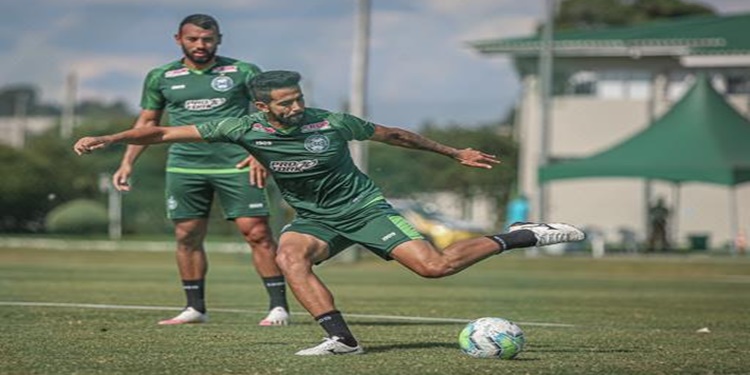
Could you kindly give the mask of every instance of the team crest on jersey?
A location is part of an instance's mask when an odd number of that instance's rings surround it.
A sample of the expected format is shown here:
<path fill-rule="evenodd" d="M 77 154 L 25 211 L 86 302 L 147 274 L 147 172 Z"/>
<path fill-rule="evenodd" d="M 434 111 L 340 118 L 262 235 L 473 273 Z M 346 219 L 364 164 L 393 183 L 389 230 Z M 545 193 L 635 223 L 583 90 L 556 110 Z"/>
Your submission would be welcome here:
<path fill-rule="evenodd" d="M 270 166 L 271 170 L 282 173 L 299 173 L 310 169 L 314 167 L 318 164 L 318 159 L 311 159 L 309 160 L 287 161 L 271 161 Z"/>
<path fill-rule="evenodd" d="M 252 131 L 260 132 L 269 134 L 273 134 L 277 132 L 274 128 L 268 127 L 265 126 L 260 123 L 254 123 L 251 128 Z"/>
<path fill-rule="evenodd" d="M 234 85 L 232 78 L 227 76 L 222 75 L 214 78 L 211 82 L 211 87 L 216 91 L 221 92 L 225 92 L 231 89 Z"/>
<path fill-rule="evenodd" d="M 182 69 L 171 70 L 164 73 L 165 78 L 171 78 L 186 75 L 190 74 L 189 73 L 189 69 L 187 68 L 180 68 Z"/>
<path fill-rule="evenodd" d="M 324 120 L 324 121 L 316 123 L 308 124 L 302 126 L 300 130 L 303 133 L 313 132 L 316 131 L 329 129 L 331 128 L 330 123 L 326 120 Z"/>
<path fill-rule="evenodd" d="M 212 73 L 231 73 L 236 72 L 238 71 L 238 67 L 233 65 L 225 65 L 227 66 L 222 66 L 216 67 L 211 70 Z"/>
<path fill-rule="evenodd" d="M 330 146 L 330 141 L 326 136 L 319 134 L 315 134 L 306 138 L 304 144 L 305 149 L 313 153 L 320 153 L 324 152 L 328 150 Z"/>
<path fill-rule="evenodd" d="M 169 211 L 174 210 L 178 207 L 178 203 L 176 199 L 172 196 L 169 196 L 167 200 L 167 207 Z"/>

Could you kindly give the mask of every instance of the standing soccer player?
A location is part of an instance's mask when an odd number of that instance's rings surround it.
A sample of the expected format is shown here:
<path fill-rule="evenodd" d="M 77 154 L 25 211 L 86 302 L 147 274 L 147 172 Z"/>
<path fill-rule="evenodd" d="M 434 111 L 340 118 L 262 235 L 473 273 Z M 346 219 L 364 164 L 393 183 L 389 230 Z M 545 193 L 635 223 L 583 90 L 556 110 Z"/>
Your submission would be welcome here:
<path fill-rule="evenodd" d="M 458 149 L 444 145 L 406 130 L 374 124 L 351 115 L 305 107 L 297 72 L 271 71 L 257 75 L 252 82 L 253 93 L 259 112 L 240 118 L 229 118 L 188 126 L 165 128 L 136 129 L 107 136 L 82 138 L 73 146 L 76 153 L 81 154 L 118 142 L 141 144 L 172 142 L 223 142 L 241 145 L 255 156 L 269 171 L 281 189 L 283 197 L 297 211 L 297 217 L 282 231 L 277 260 L 295 296 L 327 333 L 327 338 L 319 345 L 300 351 L 296 355 L 360 354 L 363 350 L 334 304 L 333 295 L 313 271 L 313 266 L 330 258 L 353 244 L 360 244 L 385 260 L 395 260 L 418 275 L 428 278 L 439 278 L 457 273 L 486 258 L 510 249 L 584 240 L 585 234 L 573 226 L 561 223 L 544 224 L 518 223 L 511 225 L 509 232 L 459 241 L 439 250 L 421 236 L 384 198 L 372 180 L 355 166 L 349 152 L 348 140 L 370 140 L 397 146 L 428 151 L 448 156 L 467 166 L 490 169 L 498 160 L 493 156 L 470 148 Z"/>
<path fill-rule="evenodd" d="M 209 215 L 214 195 L 218 196 L 226 219 L 233 221 L 252 250 L 252 259 L 257 272 L 261 277 L 270 298 L 269 314 L 258 324 L 266 326 L 287 324 L 289 319 L 285 279 L 275 262 L 277 247 L 268 223 L 269 210 L 265 190 L 250 185 L 247 165 L 249 160 L 247 151 L 237 145 L 205 144 L 175 144 L 170 147 L 166 173 L 166 195 L 167 215 L 174 222 L 177 245 L 176 259 L 187 301 L 185 309 L 176 317 L 158 322 L 164 325 L 206 322 L 207 318 L 205 296 L 205 284 L 208 262 L 204 247 Z M 180 24 L 175 39 L 184 55 L 181 59 L 161 66 L 150 71 L 145 80 L 141 102 L 141 111 L 133 128 L 159 127 L 163 112 L 167 113 L 171 124 L 190 124 L 228 117 L 240 117 L 248 114 L 252 98 L 248 82 L 261 71 L 256 65 L 234 59 L 215 55 L 222 38 L 217 21 L 209 15 L 196 14 L 186 17 Z M 119 168 L 113 176 L 113 184 L 120 191 L 130 191 L 128 182 L 134 163 L 146 147 L 130 145 L 125 152 Z"/>

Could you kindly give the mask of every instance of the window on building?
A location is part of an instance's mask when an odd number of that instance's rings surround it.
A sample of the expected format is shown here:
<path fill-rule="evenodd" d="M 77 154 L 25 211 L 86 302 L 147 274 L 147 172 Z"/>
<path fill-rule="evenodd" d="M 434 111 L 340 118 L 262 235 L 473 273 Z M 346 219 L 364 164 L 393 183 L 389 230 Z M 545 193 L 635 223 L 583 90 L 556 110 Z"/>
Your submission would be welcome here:
<path fill-rule="evenodd" d="M 631 70 L 604 70 L 599 73 L 599 91 L 597 96 L 603 99 L 637 100 L 648 99 L 651 95 L 651 73 L 647 71 Z"/>
<path fill-rule="evenodd" d="M 565 93 L 568 95 L 592 96 L 596 95 L 597 89 L 597 77 L 595 72 L 589 71 L 581 71 L 573 74 L 568 78 Z"/>
<path fill-rule="evenodd" d="M 750 77 L 745 75 L 735 74 L 729 74 L 725 76 L 726 80 L 726 94 L 750 94 Z"/>
<path fill-rule="evenodd" d="M 587 96 L 591 96 L 603 99 L 634 100 L 639 100 L 651 98 L 652 77 L 649 71 L 629 70 L 602 70 L 600 71 L 579 71 L 569 76 L 566 87 L 565 95 Z"/>

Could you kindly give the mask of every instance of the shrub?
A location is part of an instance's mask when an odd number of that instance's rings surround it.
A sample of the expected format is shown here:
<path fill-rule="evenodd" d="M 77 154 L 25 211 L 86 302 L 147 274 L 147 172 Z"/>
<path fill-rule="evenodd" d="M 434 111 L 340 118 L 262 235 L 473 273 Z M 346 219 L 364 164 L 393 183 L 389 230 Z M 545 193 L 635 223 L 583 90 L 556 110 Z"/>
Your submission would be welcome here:
<path fill-rule="evenodd" d="M 103 204 L 95 201 L 83 199 L 79 199 L 67 202 L 53 209 L 46 217 L 46 227 L 48 232 L 66 234 L 83 234 L 106 233 L 108 226 L 108 215 L 107 210 Z"/>

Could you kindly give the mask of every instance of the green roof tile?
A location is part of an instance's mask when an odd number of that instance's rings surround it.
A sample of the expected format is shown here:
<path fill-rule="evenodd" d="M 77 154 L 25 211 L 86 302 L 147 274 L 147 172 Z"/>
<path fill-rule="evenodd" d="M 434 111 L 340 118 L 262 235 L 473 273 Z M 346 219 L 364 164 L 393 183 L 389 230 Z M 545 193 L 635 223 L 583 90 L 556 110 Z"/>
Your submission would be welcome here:
<path fill-rule="evenodd" d="M 728 15 L 688 17 L 651 22 L 629 27 L 582 30 L 557 31 L 554 36 L 555 53 L 574 55 L 578 54 L 595 55 L 610 55 L 639 53 L 649 55 L 742 54 L 750 54 L 750 13 Z M 504 53 L 521 55 L 528 54 L 537 54 L 541 44 L 540 35 L 526 37 L 486 40 L 471 42 L 471 46 L 480 52 L 489 54 Z"/>

